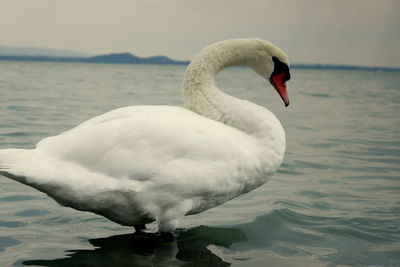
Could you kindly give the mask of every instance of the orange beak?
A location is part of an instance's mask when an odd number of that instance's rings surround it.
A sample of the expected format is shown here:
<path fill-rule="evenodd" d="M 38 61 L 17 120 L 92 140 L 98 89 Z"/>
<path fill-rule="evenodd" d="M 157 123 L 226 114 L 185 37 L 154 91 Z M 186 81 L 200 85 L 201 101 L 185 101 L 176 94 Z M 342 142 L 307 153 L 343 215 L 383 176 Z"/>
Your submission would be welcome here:
<path fill-rule="evenodd" d="M 289 104 L 289 97 L 286 88 L 286 82 L 283 78 L 287 75 L 283 72 L 282 72 L 271 76 L 270 81 L 270 82 L 276 90 L 282 99 L 286 108 Z"/>

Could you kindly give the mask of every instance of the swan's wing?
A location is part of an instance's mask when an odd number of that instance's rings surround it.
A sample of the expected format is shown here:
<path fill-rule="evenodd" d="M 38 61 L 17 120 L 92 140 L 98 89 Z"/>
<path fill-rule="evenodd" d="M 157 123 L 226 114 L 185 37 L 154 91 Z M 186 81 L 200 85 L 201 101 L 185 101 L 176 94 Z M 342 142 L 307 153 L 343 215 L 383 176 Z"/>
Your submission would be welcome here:
<path fill-rule="evenodd" d="M 175 213 L 181 216 L 187 213 L 194 214 L 215 206 L 253 189 L 263 182 L 256 177 L 267 177 L 265 172 L 258 167 L 265 166 L 258 156 L 260 148 L 256 139 L 236 129 L 196 114 L 184 108 L 163 106 L 139 106 L 118 109 L 94 118 L 60 135 L 43 139 L 34 150 L 0 150 L 0 162 L 3 166 L 0 173 L 45 192 L 63 205 L 72 207 L 76 209 L 93 211 L 122 224 L 131 225 L 133 218 L 148 220 L 157 217 L 162 211 Z"/>
<path fill-rule="evenodd" d="M 193 179 L 201 173 L 214 172 L 219 168 L 223 173 L 222 166 L 229 166 L 225 162 L 245 160 L 248 155 L 252 155 L 255 141 L 247 135 L 233 128 L 198 115 L 184 108 L 165 106 L 137 106 L 118 109 L 94 118 L 69 131 L 57 136 L 44 139 L 37 144 L 37 150 L 61 161 L 72 162 L 92 171 L 116 178 L 144 181 L 156 176 L 158 180 L 162 176 L 172 176 L 177 179 L 189 172 Z"/>

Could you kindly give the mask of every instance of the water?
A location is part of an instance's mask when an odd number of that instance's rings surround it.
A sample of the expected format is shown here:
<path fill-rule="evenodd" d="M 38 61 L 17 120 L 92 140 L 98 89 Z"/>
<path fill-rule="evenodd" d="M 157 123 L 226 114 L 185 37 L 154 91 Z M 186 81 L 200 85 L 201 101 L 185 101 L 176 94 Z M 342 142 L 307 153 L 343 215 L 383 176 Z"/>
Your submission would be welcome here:
<path fill-rule="evenodd" d="M 288 83 L 291 106 L 284 108 L 278 96 L 267 82 L 245 68 L 233 68 L 225 71 L 218 78 L 218 83 L 224 91 L 268 107 L 281 121 L 287 133 L 287 152 L 282 168 L 267 184 L 252 192 L 202 214 L 184 218 L 177 233 L 177 245 L 170 247 L 161 246 L 153 234 L 142 237 L 133 236 L 130 228 L 120 226 L 98 216 L 61 207 L 44 194 L 0 176 L 0 266 L 242 266 L 400 266 L 400 72 L 317 70 L 292 70 L 292 80 Z M 14 147 L 31 148 L 41 138 L 62 132 L 89 118 L 121 106 L 144 104 L 159 104 L 182 105 L 180 83 L 184 68 L 180 66 L 162 66 L 0 62 L 0 148 Z M 149 231 L 156 231 L 156 224 L 150 224 Z"/>

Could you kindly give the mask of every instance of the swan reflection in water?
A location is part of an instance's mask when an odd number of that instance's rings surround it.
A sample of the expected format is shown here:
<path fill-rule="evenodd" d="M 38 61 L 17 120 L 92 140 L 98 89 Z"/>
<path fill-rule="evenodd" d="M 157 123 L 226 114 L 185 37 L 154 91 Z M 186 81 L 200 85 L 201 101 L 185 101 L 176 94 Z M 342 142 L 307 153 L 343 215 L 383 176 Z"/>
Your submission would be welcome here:
<path fill-rule="evenodd" d="M 90 239 L 89 242 L 96 248 L 92 250 L 73 250 L 65 251 L 69 253 L 68 257 L 58 259 L 46 260 L 28 260 L 23 262 L 23 265 L 30 266 L 55 266 L 59 267 L 68 266 L 161 266 L 228 266 L 231 264 L 226 262 L 211 252 L 207 247 L 210 245 L 215 245 L 229 248 L 233 243 L 246 241 L 247 237 L 240 229 L 216 228 L 201 226 L 190 229 L 181 229 L 176 232 L 177 235 L 176 242 L 170 245 L 163 244 L 159 237 L 153 233 L 116 235 L 104 238 Z"/>

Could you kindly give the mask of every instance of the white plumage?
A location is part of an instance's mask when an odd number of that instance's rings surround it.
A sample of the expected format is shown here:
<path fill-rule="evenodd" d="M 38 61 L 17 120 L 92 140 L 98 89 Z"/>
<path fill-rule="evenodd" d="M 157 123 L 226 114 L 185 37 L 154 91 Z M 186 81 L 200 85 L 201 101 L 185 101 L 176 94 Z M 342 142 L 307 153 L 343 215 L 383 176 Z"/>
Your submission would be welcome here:
<path fill-rule="evenodd" d="M 157 220 L 161 232 L 170 232 L 175 230 L 180 219 L 186 215 L 195 214 L 216 206 L 262 185 L 279 167 L 283 159 L 285 147 L 285 135 L 280 123 L 272 113 L 263 107 L 225 94 L 217 89 L 214 80 L 216 74 L 223 68 L 233 65 L 247 65 L 268 79 L 274 71 L 274 64 L 271 58 L 275 57 L 285 64 L 289 64 L 287 58 L 280 49 L 268 42 L 258 39 L 236 39 L 221 42 L 206 48 L 193 59 L 185 74 L 183 84 L 186 108 L 170 106 L 134 106 L 117 109 L 91 119 L 72 129 L 59 135 L 41 140 L 33 150 L 13 149 L 0 150 L 0 173 L 8 177 L 33 187 L 47 194 L 61 204 L 78 210 L 94 212 L 123 225 L 141 225 Z"/>

